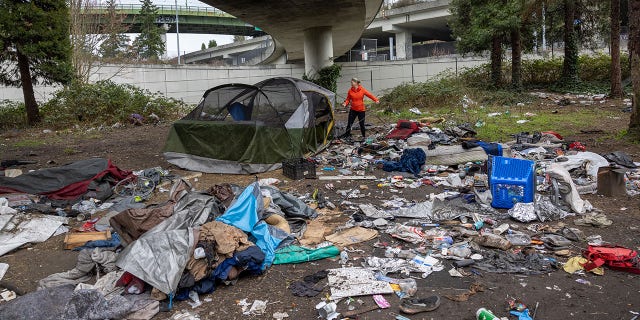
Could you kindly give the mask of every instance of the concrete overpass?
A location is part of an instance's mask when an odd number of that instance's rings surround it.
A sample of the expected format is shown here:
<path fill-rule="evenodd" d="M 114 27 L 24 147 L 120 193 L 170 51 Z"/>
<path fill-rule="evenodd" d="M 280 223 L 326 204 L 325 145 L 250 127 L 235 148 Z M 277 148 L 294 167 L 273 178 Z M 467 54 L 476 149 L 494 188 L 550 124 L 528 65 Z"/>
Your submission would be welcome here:
<path fill-rule="evenodd" d="M 182 56 L 184 64 L 191 64 L 212 63 L 216 61 L 223 61 L 228 65 L 238 66 L 241 65 L 251 65 L 275 63 L 283 64 L 287 62 L 283 46 L 274 41 L 269 35 L 232 43 L 189 53 Z"/>
<path fill-rule="evenodd" d="M 449 8 L 450 0 L 430 0 L 407 6 L 388 10 L 381 10 L 377 15 L 374 20 L 362 34 L 362 38 L 372 38 L 377 39 L 379 45 L 388 46 L 394 46 L 393 41 L 388 39 L 391 37 L 395 38 L 396 58 L 401 60 L 406 59 L 412 59 L 412 44 L 416 42 L 432 40 L 452 41 L 451 32 L 447 21 L 450 16 Z"/>
<path fill-rule="evenodd" d="M 205 3 L 229 13 L 240 19 L 260 28 L 270 35 L 283 46 L 289 62 L 305 61 L 305 73 L 312 75 L 319 69 L 332 64 L 333 58 L 341 55 L 348 51 L 360 38 L 362 32 L 377 15 L 383 0 L 272 0 L 268 1 L 240 0 L 231 1 L 225 0 L 201 0 Z"/>
<path fill-rule="evenodd" d="M 450 14 L 448 10 L 450 0 L 429 0 L 423 2 L 398 8 L 390 9 L 383 8 L 376 14 L 375 18 L 363 32 L 361 37 L 376 39 L 379 47 L 395 47 L 395 59 L 399 60 L 412 59 L 412 43 L 431 40 L 451 41 L 451 33 L 447 23 Z M 283 45 L 273 42 L 274 50 L 259 50 L 257 41 L 250 41 L 245 43 L 235 43 L 219 48 L 212 48 L 187 54 L 187 63 L 209 63 L 215 60 L 223 59 L 233 65 L 265 64 L 286 61 L 281 56 L 284 52 Z M 242 56 L 248 56 L 243 63 L 239 62 Z M 274 56 L 268 56 L 263 52 L 272 52 Z M 291 58 L 291 54 L 287 52 L 290 61 L 297 61 Z M 356 44 L 356 51 L 361 48 Z M 261 61 L 259 57 L 266 58 Z M 255 56 L 259 52 L 261 56 Z"/>
<path fill-rule="evenodd" d="M 265 35 L 265 32 L 219 9 L 210 7 L 186 6 L 178 6 L 178 20 L 181 33 L 210 34 L 216 34 L 239 35 L 257 37 Z M 140 25 L 137 17 L 142 6 L 138 4 L 118 4 L 116 8 L 117 12 L 124 16 L 123 23 L 130 27 L 128 32 L 137 33 L 140 31 Z M 176 33 L 176 7 L 172 5 L 159 5 L 158 12 L 157 24 L 166 24 L 168 28 L 167 33 Z M 104 16 L 107 12 L 107 7 L 94 7 L 88 13 L 97 17 L 90 21 L 102 21 Z"/>

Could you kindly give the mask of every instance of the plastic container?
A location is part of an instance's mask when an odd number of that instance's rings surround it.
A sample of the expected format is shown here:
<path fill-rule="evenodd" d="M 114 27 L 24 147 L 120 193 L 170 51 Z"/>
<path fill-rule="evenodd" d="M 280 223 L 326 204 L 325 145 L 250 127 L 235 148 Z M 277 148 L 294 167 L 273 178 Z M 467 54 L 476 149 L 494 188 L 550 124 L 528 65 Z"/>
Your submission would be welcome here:
<path fill-rule="evenodd" d="M 527 234 L 521 233 L 511 233 L 513 234 L 508 234 L 505 236 L 506 238 L 512 245 L 517 246 L 526 246 L 530 244 L 531 243 L 531 239 Z"/>
<path fill-rule="evenodd" d="M 477 320 L 489 320 L 500 319 L 496 316 L 490 311 L 484 308 L 481 308 L 477 310 L 476 315 Z"/>
<path fill-rule="evenodd" d="M 529 203 L 534 201 L 535 185 L 535 161 L 495 156 L 491 158 L 489 181 L 493 198 L 492 203 L 493 207 L 498 208 L 511 209 L 515 203 L 520 202 Z"/>
<path fill-rule="evenodd" d="M 312 162 L 302 158 L 297 158 L 295 159 L 290 159 L 283 161 L 282 165 L 283 171 L 283 175 L 293 180 L 310 179 L 316 179 L 316 171 L 315 164 Z"/>
<path fill-rule="evenodd" d="M 504 223 L 497 227 L 493 228 L 493 233 L 499 235 L 509 230 L 510 226 L 508 223 Z"/>

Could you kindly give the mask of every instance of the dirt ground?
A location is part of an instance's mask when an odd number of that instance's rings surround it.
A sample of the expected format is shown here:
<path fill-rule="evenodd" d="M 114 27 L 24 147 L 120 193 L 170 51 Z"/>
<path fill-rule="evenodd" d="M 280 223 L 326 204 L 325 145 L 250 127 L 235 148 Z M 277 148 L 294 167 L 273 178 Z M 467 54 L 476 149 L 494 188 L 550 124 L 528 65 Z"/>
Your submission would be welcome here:
<path fill-rule="evenodd" d="M 478 280 L 484 284 L 488 290 L 471 296 L 466 302 L 455 302 L 443 298 L 441 307 L 434 311 L 406 317 L 410 319 L 475 319 L 475 311 L 482 306 L 506 317 L 506 302 L 509 297 L 520 299 L 536 312 L 536 319 L 632 319 L 635 312 L 640 312 L 640 275 L 608 270 L 603 277 L 590 274 L 582 276 L 570 275 L 561 270 L 538 276 L 526 276 L 514 274 L 494 274 L 486 272 L 462 278 L 452 278 L 446 271 L 451 268 L 450 262 L 445 261 L 445 270 L 431 274 L 425 279 L 418 279 L 418 298 L 452 289 L 465 289 Z M 158 166 L 180 173 L 181 171 L 165 162 L 161 153 L 170 125 L 165 123 L 157 126 L 129 127 L 84 133 L 42 133 L 42 129 L 0 133 L 0 159 L 37 160 L 36 164 L 20 167 L 24 170 L 55 166 L 92 157 L 108 157 L 120 168 L 134 170 Z M 290 319 L 317 319 L 314 307 L 329 290 L 313 298 L 294 297 L 287 288 L 290 283 L 316 271 L 340 266 L 337 260 L 326 259 L 297 265 L 280 265 L 271 267 L 261 276 L 241 278 L 234 287 L 221 285 L 212 295 L 200 297 L 213 299 L 194 310 L 185 303 L 178 303 L 172 312 L 159 314 L 155 319 L 166 319 L 183 309 L 199 315 L 203 319 L 271 319 L 274 312 L 287 312 Z M 35 291 L 38 280 L 50 274 L 68 270 L 76 264 L 76 252 L 62 250 L 62 234 L 41 244 L 29 245 L 1 257 L 0 261 L 11 265 L 3 281 L 24 292 Z M 613 225 L 606 228 L 579 227 L 587 236 L 598 234 L 606 241 L 636 249 L 640 249 L 640 197 L 607 198 L 593 195 L 584 197 L 613 220 Z M 636 160 L 640 160 L 640 145 L 617 139 L 613 135 L 628 124 L 628 113 L 620 113 L 620 117 L 607 118 L 597 123 L 584 124 L 585 128 L 597 131 L 568 137 L 567 140 L 581 141 L 589 151 L 602 152 L 624 150 Z M 360 265 L 362 258 L 373 255 L 383 256 L 384 249 L 372 247 L 376 241 L 386 241 L 392 246 L 413 247 L 406 243 L 381 233 L 380 238 L 352 247 L 366 252 L 350 254 L 351 264 Z M 194 181 L 194 187 L 204 189 L 216 183 L 229 182 L 244 185 L 254 180 L 254 176 L 237 176 L 206 174 Z M 319 180 L 289 181 L 277 171 L 258 175 L 262 177 L 275 177 L 286 181 L 281 188 L 303 194 L 325 185 Z M 245 298 L 250 302 L 256 299 L 269 301 L 266 314 L 259 316 L 244 316 L 236 302 Z M 367 183 L 372 196 L 360 200 L 375 203 L 392 195 L 375 186 L 376 182 L 343 182 L 336 183 L 336 189 L 345 189 Z M 398 312 L 399 299 L 394 295 L 387 295 L 391 308 L 362 314 L 357 319 L 393 319 Z M 428 194 L 435 191 L 430 186 L 417 189 L 407 189 L 400 195 L 410 200 L 421 200 Z M 364 303 L 363 307 L 374 304 L 370 296 L 359 297 Z M 333 219 L 339 222 L 346 221 L 348 214 L 337 214 Z M 581 243 L 572 250 L 576 256 L 586 244 Z M 326 193 L 330 200 L 337 200 L 337 193 Z M 573 227 L 573 217 L 561 222 Z M 341 301 L 338 311 L 347 311 L 347 306 Z M 377 170 L 374 175 L 382 178 L 388 174 Z M 576 279 L 590 280 L 590 285 L 579 283 Z M 562 132 L 562 128 L 539 128 Z M 20 143 L 26 139 L 43 143 Z"/>

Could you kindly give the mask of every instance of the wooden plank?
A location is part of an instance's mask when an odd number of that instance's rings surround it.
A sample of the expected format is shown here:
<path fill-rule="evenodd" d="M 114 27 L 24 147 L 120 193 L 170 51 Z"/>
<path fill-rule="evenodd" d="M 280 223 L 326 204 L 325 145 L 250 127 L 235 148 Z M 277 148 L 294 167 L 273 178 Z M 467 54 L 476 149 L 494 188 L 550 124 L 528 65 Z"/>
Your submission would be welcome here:
<path fill-rule="evenodd" d="M 373 176 L 321 176 L 320 175 L 319 180 L 374 180 L 378 179 L 377 177 Z"/>
<path fill-rule="evenodd" d="M 67 233 L 64 240 L 65 248 L 67 250 L 82 246 L 88 241 L 99 240 L 111 240 L 111 231 L 109 228 L 108 230 L 99 232 L 73 232 Z"/>

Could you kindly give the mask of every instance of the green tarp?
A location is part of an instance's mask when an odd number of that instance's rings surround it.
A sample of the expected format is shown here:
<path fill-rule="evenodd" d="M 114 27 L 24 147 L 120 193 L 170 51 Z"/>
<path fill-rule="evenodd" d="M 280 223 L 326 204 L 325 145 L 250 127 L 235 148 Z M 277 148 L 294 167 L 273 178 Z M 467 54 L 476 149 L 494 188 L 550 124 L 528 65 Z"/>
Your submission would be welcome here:
<path fill-rule="evenodd" d="M 290 245 L 281 249 L 277 250 L 273 264 L 292 264 L 301 263 L 328 258 L 335 257 L 340 254 L 340 250 L 338 247 L 334 246 L 323 247 L 318 249 L 310 249 L 303 247 L 294 245 Z"/>

